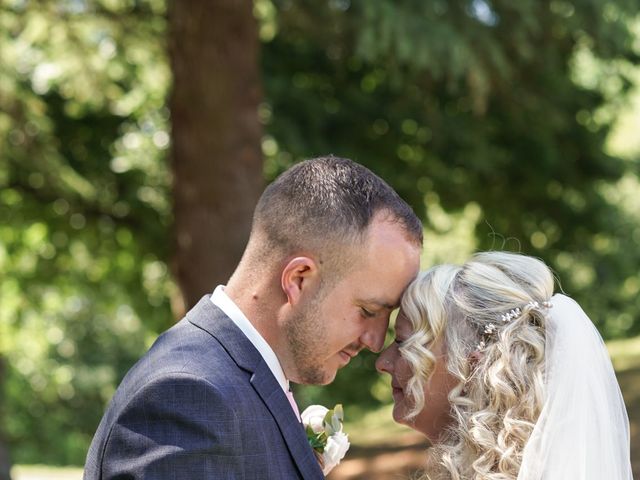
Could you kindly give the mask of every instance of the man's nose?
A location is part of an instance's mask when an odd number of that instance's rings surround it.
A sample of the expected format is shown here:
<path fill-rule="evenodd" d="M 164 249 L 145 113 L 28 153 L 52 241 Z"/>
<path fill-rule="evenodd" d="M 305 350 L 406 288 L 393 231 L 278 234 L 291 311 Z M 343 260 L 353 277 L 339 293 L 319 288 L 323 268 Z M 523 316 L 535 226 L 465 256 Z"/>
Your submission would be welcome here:
<path fill-rule="evenodd" d="M 368 349 L 375 353 L 380 352 L 383 348 L 389 321 L 388 320 L 369 325 L 367 329 L 363 333 L 360 338 L 360 342 Z"/>

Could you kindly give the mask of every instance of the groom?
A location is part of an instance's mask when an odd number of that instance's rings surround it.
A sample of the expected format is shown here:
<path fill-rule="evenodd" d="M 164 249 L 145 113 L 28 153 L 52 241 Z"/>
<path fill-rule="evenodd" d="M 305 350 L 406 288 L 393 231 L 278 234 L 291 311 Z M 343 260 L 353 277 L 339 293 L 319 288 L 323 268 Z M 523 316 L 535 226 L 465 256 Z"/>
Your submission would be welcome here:
<path fill-rule="evenodd" d="M 323 475 L 299 421 L 298 409 L 289 390 L 289 382 L 323 385 L 331 382 L 340 368 L 365 347 L 376 352 L 382 348 L 391 311 L 398 305 L 402 292 L 418 272 L 423 227 L 408 205 L 381 179 L 362 166 L 346 159 L 327 157 L 305 161 L 289 169 L 266 188 L 255 209 L 251 234 L 244 255 L 226 286 L 218 286 L 212 295 L 206 295 L 180 322 L 163 334 L 123 379 L 100 424 L 89 451 L 84 476 L 85 480 L 132 479 L 322 479 Z"/>

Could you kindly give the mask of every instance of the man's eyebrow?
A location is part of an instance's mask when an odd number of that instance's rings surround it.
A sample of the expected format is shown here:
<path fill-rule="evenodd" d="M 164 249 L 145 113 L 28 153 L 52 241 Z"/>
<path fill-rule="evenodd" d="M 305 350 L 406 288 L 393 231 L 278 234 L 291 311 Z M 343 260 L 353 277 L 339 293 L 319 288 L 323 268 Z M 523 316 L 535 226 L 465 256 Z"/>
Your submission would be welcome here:
<path fill-rule="evenodd" d="M 393 310 L 397 309 L 399 306 L 399 304 L 392 304 L 388 302 L 375 299 L 365 299 L 361 301 L 368 305 L 375 305 L 386 309 Z"/>

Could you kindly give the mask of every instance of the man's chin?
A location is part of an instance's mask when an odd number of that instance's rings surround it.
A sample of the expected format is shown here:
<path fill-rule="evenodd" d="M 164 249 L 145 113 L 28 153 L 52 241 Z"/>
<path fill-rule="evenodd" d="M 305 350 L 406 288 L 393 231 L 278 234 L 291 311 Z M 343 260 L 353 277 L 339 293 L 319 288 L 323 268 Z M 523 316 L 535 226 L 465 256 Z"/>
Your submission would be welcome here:
<path fill-rule="evenodd" d="M 336 372 L 335 371 L 332 373 L 326 373 L 324 378 L 322 382 L 320 383 L 317 384 L 319 385 L 326 385 L 330 384 L 334 381 L 336 376 Z"/>
<path fill-rule="evenodd" d="M 293 379 L 294 383 L 299 383 L 307 385 L 316 385 L 320 386 L 327 385 L 333 382 L 336 376 L 337 371 L 333 370 L 334 371 L 319 370 L 313 369 L 315 370 L 309 370 L 305 372 L 300 372 L 300 382 Z"/>

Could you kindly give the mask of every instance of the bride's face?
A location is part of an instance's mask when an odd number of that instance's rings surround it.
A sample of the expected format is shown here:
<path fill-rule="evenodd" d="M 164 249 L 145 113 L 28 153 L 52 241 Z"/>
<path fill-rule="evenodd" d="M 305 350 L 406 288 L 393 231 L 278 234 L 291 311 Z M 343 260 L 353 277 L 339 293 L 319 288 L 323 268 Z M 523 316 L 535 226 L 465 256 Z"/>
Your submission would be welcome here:
<path fill-rule="evenodd" d="M 405 418 L 415 404 L 407 388 L 407 384 L 413 373 L 409 363 L 400 354 L 399 347 L 412 333 L 412 325 L 401 310 L 396 320 L 395 329 L 396 339 L 380 355 L 376 362 L 376 369 L 382 373 L 388 373 L 391 377 L 392 393 L 394 401 L 393 417 L 396 422 L 404 424 L 422 433 L 433 443 L 437 443 L 447 427 L 452 421 L 450 404 L 448 400 L 448 394 L 456 383 L 455 378 L 447 371 L 444 350 L 444 346 L 441 341 L 428 347 L 436 358 L 436 363 L 429 379 L 423 387 L 425 403 L 421 411 L 409 421 Z"/>

